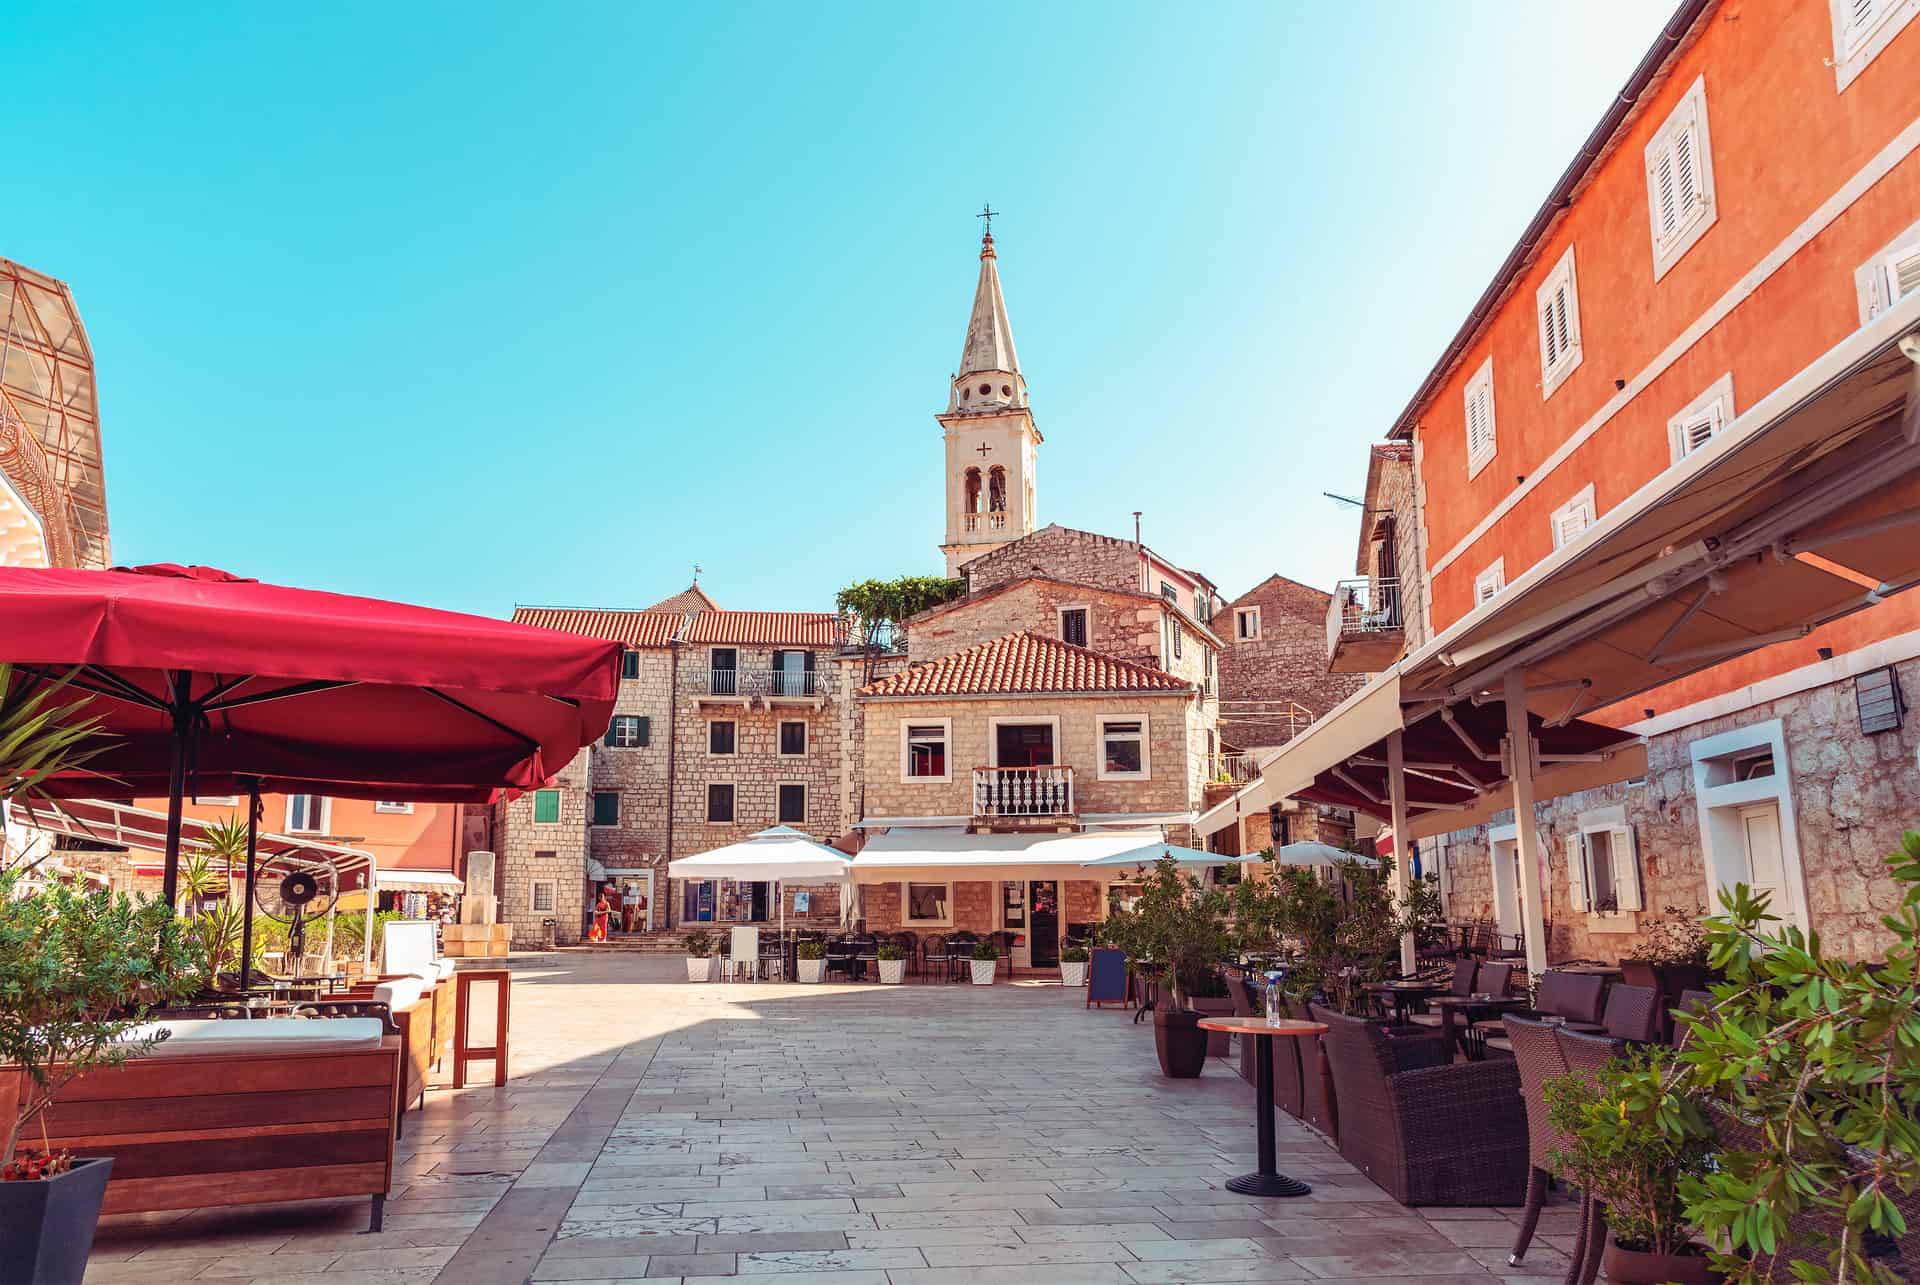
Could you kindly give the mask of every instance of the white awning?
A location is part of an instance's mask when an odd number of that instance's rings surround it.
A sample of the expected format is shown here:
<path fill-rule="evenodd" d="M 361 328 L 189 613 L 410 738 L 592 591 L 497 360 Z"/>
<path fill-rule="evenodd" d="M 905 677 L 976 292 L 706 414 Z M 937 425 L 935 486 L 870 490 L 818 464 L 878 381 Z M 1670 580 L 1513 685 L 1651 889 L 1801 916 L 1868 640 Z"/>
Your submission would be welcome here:
<path fill-rule="evenodd" d="M 1103 858 L 1134 850 L 1164 837 L 1158 826 L 1123 830 L 1104 830 L 1073 834 L 978 834 L 959 829 L 896 829 L 872 837 L 852 863 L 856 875 L 879 869 L 923 869 L 937 867 L 983 867 L 994 868 L 1032 866 L 1080 867 Z"/>
<path fill-rule="evenodd" d="M 464 881 L 449 872 L 425 870 L 399 869 L 380 869 L 375 872 L 377 889 L 388 891 L 413 891 L 458 893 L 464 890 Z"/>
<path fill-rule="evenodd" d="M 788 826 L 775 826 L 755 834 L 741 842 L 670 862 L 667 873 L 674 878 L 699 880 L 721 878 L 745 881 L 829 880 L 846 878 L 852 862 L 846 854 L 808 838 L 803 832 Z"/>

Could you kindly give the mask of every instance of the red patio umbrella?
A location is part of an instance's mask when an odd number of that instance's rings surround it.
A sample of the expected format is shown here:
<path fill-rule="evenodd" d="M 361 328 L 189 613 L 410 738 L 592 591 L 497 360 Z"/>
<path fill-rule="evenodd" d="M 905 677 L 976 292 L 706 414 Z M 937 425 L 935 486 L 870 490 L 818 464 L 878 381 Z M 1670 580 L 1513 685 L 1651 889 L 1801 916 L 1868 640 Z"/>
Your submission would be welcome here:
<path fill-rule="evenodd" d="M 109 571 L 0 568 L 0 660 L 14 664 L 16 682 L 53 682 L 78 669 L 66 691 L 85 695 L 78 716 L 98 717 L 114 743 L 78 773 L 48 780 L 45 792 L 63 797 L 127 797 L 164 794 L 170 799 L 162 893 L 172 905 L 176 887 L 183 796 L 193 793 L 308 792 L 360 798 L 485 802 L 503 788 L 529 789 L 546 781 L 608 726 L 619 681 L 621 644 L 496 620 L 365 598 L 265 584 L 208 568 L 161 565 Z"/>

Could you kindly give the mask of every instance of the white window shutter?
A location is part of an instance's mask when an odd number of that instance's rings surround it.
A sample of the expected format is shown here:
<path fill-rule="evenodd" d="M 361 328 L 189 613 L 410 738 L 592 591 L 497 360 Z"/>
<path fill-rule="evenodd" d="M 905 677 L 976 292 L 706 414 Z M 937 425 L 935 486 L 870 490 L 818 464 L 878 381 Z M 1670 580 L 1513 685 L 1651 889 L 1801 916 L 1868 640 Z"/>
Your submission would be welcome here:
<path fill-rule="evenodd" d="M 1887 307 L 1920 289 L 1920 242 L 1901 248 L 1887 257 L 1884 289 Z"/>
<path fill-rule="evenodd" d="M 1639 859 L 1635 834 L 1631 827 L 1623 826 L 1613 828 L 1611 841 L 1613 853 L 1617 909 L 1624 911 L 1640 911 L 1644 906 Z"/>
<path fill-rule="evenodd" d="M 1573 835 L 1568 844 L 1568 873 L 1570 897 L 1572 908 L 1577 914 L 1591 910 L 1588 870 L 1590 857 L 1587 846 L 1586 833 Z"/>

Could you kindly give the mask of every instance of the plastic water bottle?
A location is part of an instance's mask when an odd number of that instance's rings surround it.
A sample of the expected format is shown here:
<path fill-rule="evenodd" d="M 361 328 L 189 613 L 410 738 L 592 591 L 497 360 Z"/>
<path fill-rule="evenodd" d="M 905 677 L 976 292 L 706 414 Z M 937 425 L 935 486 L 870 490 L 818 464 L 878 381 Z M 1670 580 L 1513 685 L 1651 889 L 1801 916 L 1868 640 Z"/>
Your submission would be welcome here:
<path fill-rule="evenodd" d="M 1267 984 L 1265 994 L 1265 1015 L 1267 1023 L 1278 1024 L 1282 1019 L 1280 996 L 1280 982 L 1282 975 L 1279 971 L 1268 971 L 1264 975 Z"/>

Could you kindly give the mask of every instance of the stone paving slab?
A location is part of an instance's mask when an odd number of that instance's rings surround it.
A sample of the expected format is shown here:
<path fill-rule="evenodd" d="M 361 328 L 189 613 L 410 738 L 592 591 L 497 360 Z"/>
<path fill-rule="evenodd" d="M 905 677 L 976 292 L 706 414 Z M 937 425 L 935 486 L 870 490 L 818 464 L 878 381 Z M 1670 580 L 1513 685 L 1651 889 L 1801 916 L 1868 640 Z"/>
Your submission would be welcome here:
<path fill-rule="evenodd" d="M 770 1285 L 1214 1285 L 1307 1280 L 1348 1285 L 1538 1285 L 1564 1275 L 1576 1215 L 1568 1205 L 1549 1206 L 1524 1265 L 1507 1267 L 1518 1209 L 1402 1209 L 1298 1121 L 1278 1119 L 1280 1168 L 1313 1184 L 1312 1195 L 1289 1201 L 1239 1197 L 1222 1184 L 1255 1163 L 1251 1094 L 1225 1061 L 1212 1060 L 1199 1081 L 1170 1082 L 1158 1074 L 1150 1030 L 1052 985 L 902 986 L 687 984 L 678 958 L 581 954 L 515 975 L 512 1079 L 505 1088 L 436 1089 L 407 1120 L 383 1233 L 366 1234 L 364 1200 L 105 1218 L 86 1279 L 105 1284 L 197 1280 L 285 1285 L 525 1285 L 526 1281 Z"/>

